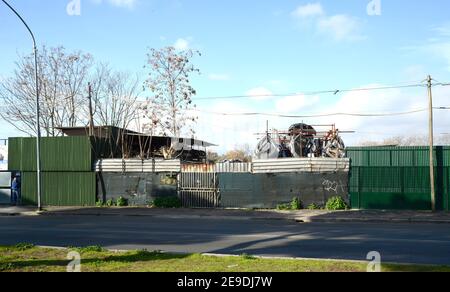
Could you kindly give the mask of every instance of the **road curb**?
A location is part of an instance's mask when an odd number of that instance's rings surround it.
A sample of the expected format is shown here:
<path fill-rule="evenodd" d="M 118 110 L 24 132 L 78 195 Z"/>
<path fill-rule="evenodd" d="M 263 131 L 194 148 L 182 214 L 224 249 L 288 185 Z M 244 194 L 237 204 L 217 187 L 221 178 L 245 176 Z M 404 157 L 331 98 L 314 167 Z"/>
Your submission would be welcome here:
<path fill-rule="evenodd" d="M 450 220 L 437 220 L 408 218 L 394 219 L 395 218 L 387 219 L 383 219 L 361 218 L 337 218 L 333 219 L 313 218 L 297 218 L 296 221 L 307 223 L 403 223 L 434 224 L 450 224 Z"/>

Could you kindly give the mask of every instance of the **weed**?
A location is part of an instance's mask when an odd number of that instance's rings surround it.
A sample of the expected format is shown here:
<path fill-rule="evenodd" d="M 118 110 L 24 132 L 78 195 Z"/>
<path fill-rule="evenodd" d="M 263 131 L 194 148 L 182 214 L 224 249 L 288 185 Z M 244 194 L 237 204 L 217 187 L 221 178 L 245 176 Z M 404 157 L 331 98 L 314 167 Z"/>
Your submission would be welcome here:
<path fill-rule="evenodd" d="M 326 204 L 326 209 L 329 210 L 333 211 L 338 210 L 346 210 L 348 209 L 348 205 L 347 204 L 342 197 L 338 196 L 336 196 L 329 199 Z"/>

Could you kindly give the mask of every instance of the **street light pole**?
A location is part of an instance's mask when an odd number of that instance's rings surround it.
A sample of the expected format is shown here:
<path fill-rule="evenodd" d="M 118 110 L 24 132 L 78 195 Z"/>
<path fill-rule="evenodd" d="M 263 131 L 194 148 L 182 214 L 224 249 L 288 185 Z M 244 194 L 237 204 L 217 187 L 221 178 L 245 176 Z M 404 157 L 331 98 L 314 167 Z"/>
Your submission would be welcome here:
<path fill-rule="evenodd" d="M 433 80 L 430 74 L 427 78 L 427 83 L 429 103 L 429 158 L 430 176 L 431 198 L 431 203 L 432 211 L 435 212 L 436 210 L 436 200 L 435 185 L 434 162 L 434 149 L 433 120 L 433 110 L 432 87 L 432 82 Z"/>
<path fill-rule="evenodd" d="M 41 164 L 40 141 L 41 137 L 40 120 L 39 92 L 38 67 L 38 61 L 36 40 L 34 35 L 29 26 L 17 11 L 10 5 L 5 0 L 1 0 L 20 20 L 25 26 L 30 34 L 32 38 L 33 44 L 33 49 L 35 65 L 35 70 L 36 104 L 36 130 L 37 134 L 36 145 L 36 155 L 37 159 L 36 163 L 37 169 L 37 196 L 38 210 L 40 211 L 42 210 L 41 199 Z"/>

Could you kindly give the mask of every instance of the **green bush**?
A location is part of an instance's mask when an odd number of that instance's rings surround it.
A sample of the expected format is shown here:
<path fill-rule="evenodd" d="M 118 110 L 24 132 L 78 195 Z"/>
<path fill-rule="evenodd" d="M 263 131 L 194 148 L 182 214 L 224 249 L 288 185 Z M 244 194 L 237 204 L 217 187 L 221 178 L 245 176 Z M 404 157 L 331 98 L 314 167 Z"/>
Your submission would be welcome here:
<path fill-rule="evenodd" d="M 303 209 L 303 204 L 301 200 L 298 197 L 294 197 L 290 203 L 281 204 L 277 205 L 276 209 L 279 210 L 299 210 Z"/>
<path fill-rule="evenodd" d="M 103 207 L 104 206 L 104 202 L 100 200 L 101 201 L 97 201 L 96 203 L 96 207 Z"/>
<path fill-rule="evenodd" d="M 106 205 L 107 207 L 111 207 L 115 205 L 114 201 L 111 199 L 110 199 L 106 201 Z"/>
<path fill-rule="evenodd" d="M 153 206 L 159 208 L 180 208 L 182 207 L 182 203 L 180 199 L 177 197 L 163 197 L 159 198 L 156 198 L 153 202 Z"/>
<path fill-rule="evenodd" d="M 291 210 L 299 210 L 303 209 L 303 204 L 301 200 L 299 198 L 295 197 L 295 199 L 294 197 L 291 203 Z"/>
<path fill-rule="evenodd" d="M 128 200 L 122 197 L 119 197 L 119 198 L 116 203 L 117 206 L 120 207 L 128 206 Z"/>
<path fill-rule="evenodd" d="M 326 204 L 326 209 L 329 210 L 333 211 L 338 210 L 346 210 L 348 209 L 348 205 L 347 204 L 342 197 L 338 196 L 336 196 L 329 199 Z"/>

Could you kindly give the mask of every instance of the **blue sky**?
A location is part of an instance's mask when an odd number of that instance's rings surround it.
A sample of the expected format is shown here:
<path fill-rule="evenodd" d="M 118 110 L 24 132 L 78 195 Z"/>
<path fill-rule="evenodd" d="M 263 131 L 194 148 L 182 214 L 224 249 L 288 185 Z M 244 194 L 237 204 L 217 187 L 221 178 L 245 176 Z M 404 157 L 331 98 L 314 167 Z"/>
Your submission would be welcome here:
<path fill-rule="evenodd" d="M 328 89 L 342 89 L 420 81 L 430 74 L 439 81 L 450 81 L 450 2 L 443 0 L 421 1 L 395 1 L 381 0 L 381 15 L 369 16 L 366 11 L 370 0 L 325 1 L 263 0 L 229 1 L 181 0 L 81 0 L 81 16 L 69 16 L 65 10 L 71 0 L 9 0 L 23 15 L 35 32 L 39 43 L 49 46 L 62 45 L 69 49 L 88 51 L 99 61 L 109 62 L 115 68 L 144 74 L 145 55 L 149 47 L 157 48 L 170 45 L 201 50 L 202 56 L 194 61 L 203 73 L 193 81 L 200 97 L 255 94 L 287 94 L 281 97 L 234 100 L 203 100 L 196 103 L 201 109 L 224 112 L 257 111 L 296 114 L 305 114 L 341 111 L 354 112 L 397 112 L 426 106 L 426 91 L 421 88 L 410 90 L 391 90 L 386 92 L 354 93 L 339 95 L 302 96 L 301 92 Z M 199 114 L 198 137 L 221 144 L 222 149 L 241 143 L 255 143 L 254 133 L 264 130 L 267 117 L 249 118 Z M 347 137 L 351 145 L 365 139 L 374 140 L 419 129 L 426 134 L 426 113 L 417 116 L 383 119 L 355 119 L 336 117 L 308 120 L 304 122 L 319 123 L 336 122 L 341 129 L 356 130 L 361 134 Z M 30 52 L 30 41 L 25 30 L 4 6 L 0 4 L 0 76 L 7 77 L 13 70 L 17 55 Z M 449 106 L 450 102 L 449 89 L 436 87 L 436 105 Z M 438 132 L 448 132 L 448 113 L 438 112 L 436 126 Z M 279 129 L 287 128 L 295 119 L 270 119 L 271 125 Z M 0 137 L 19 135 L 13 129 L 1 122 Z"/>

